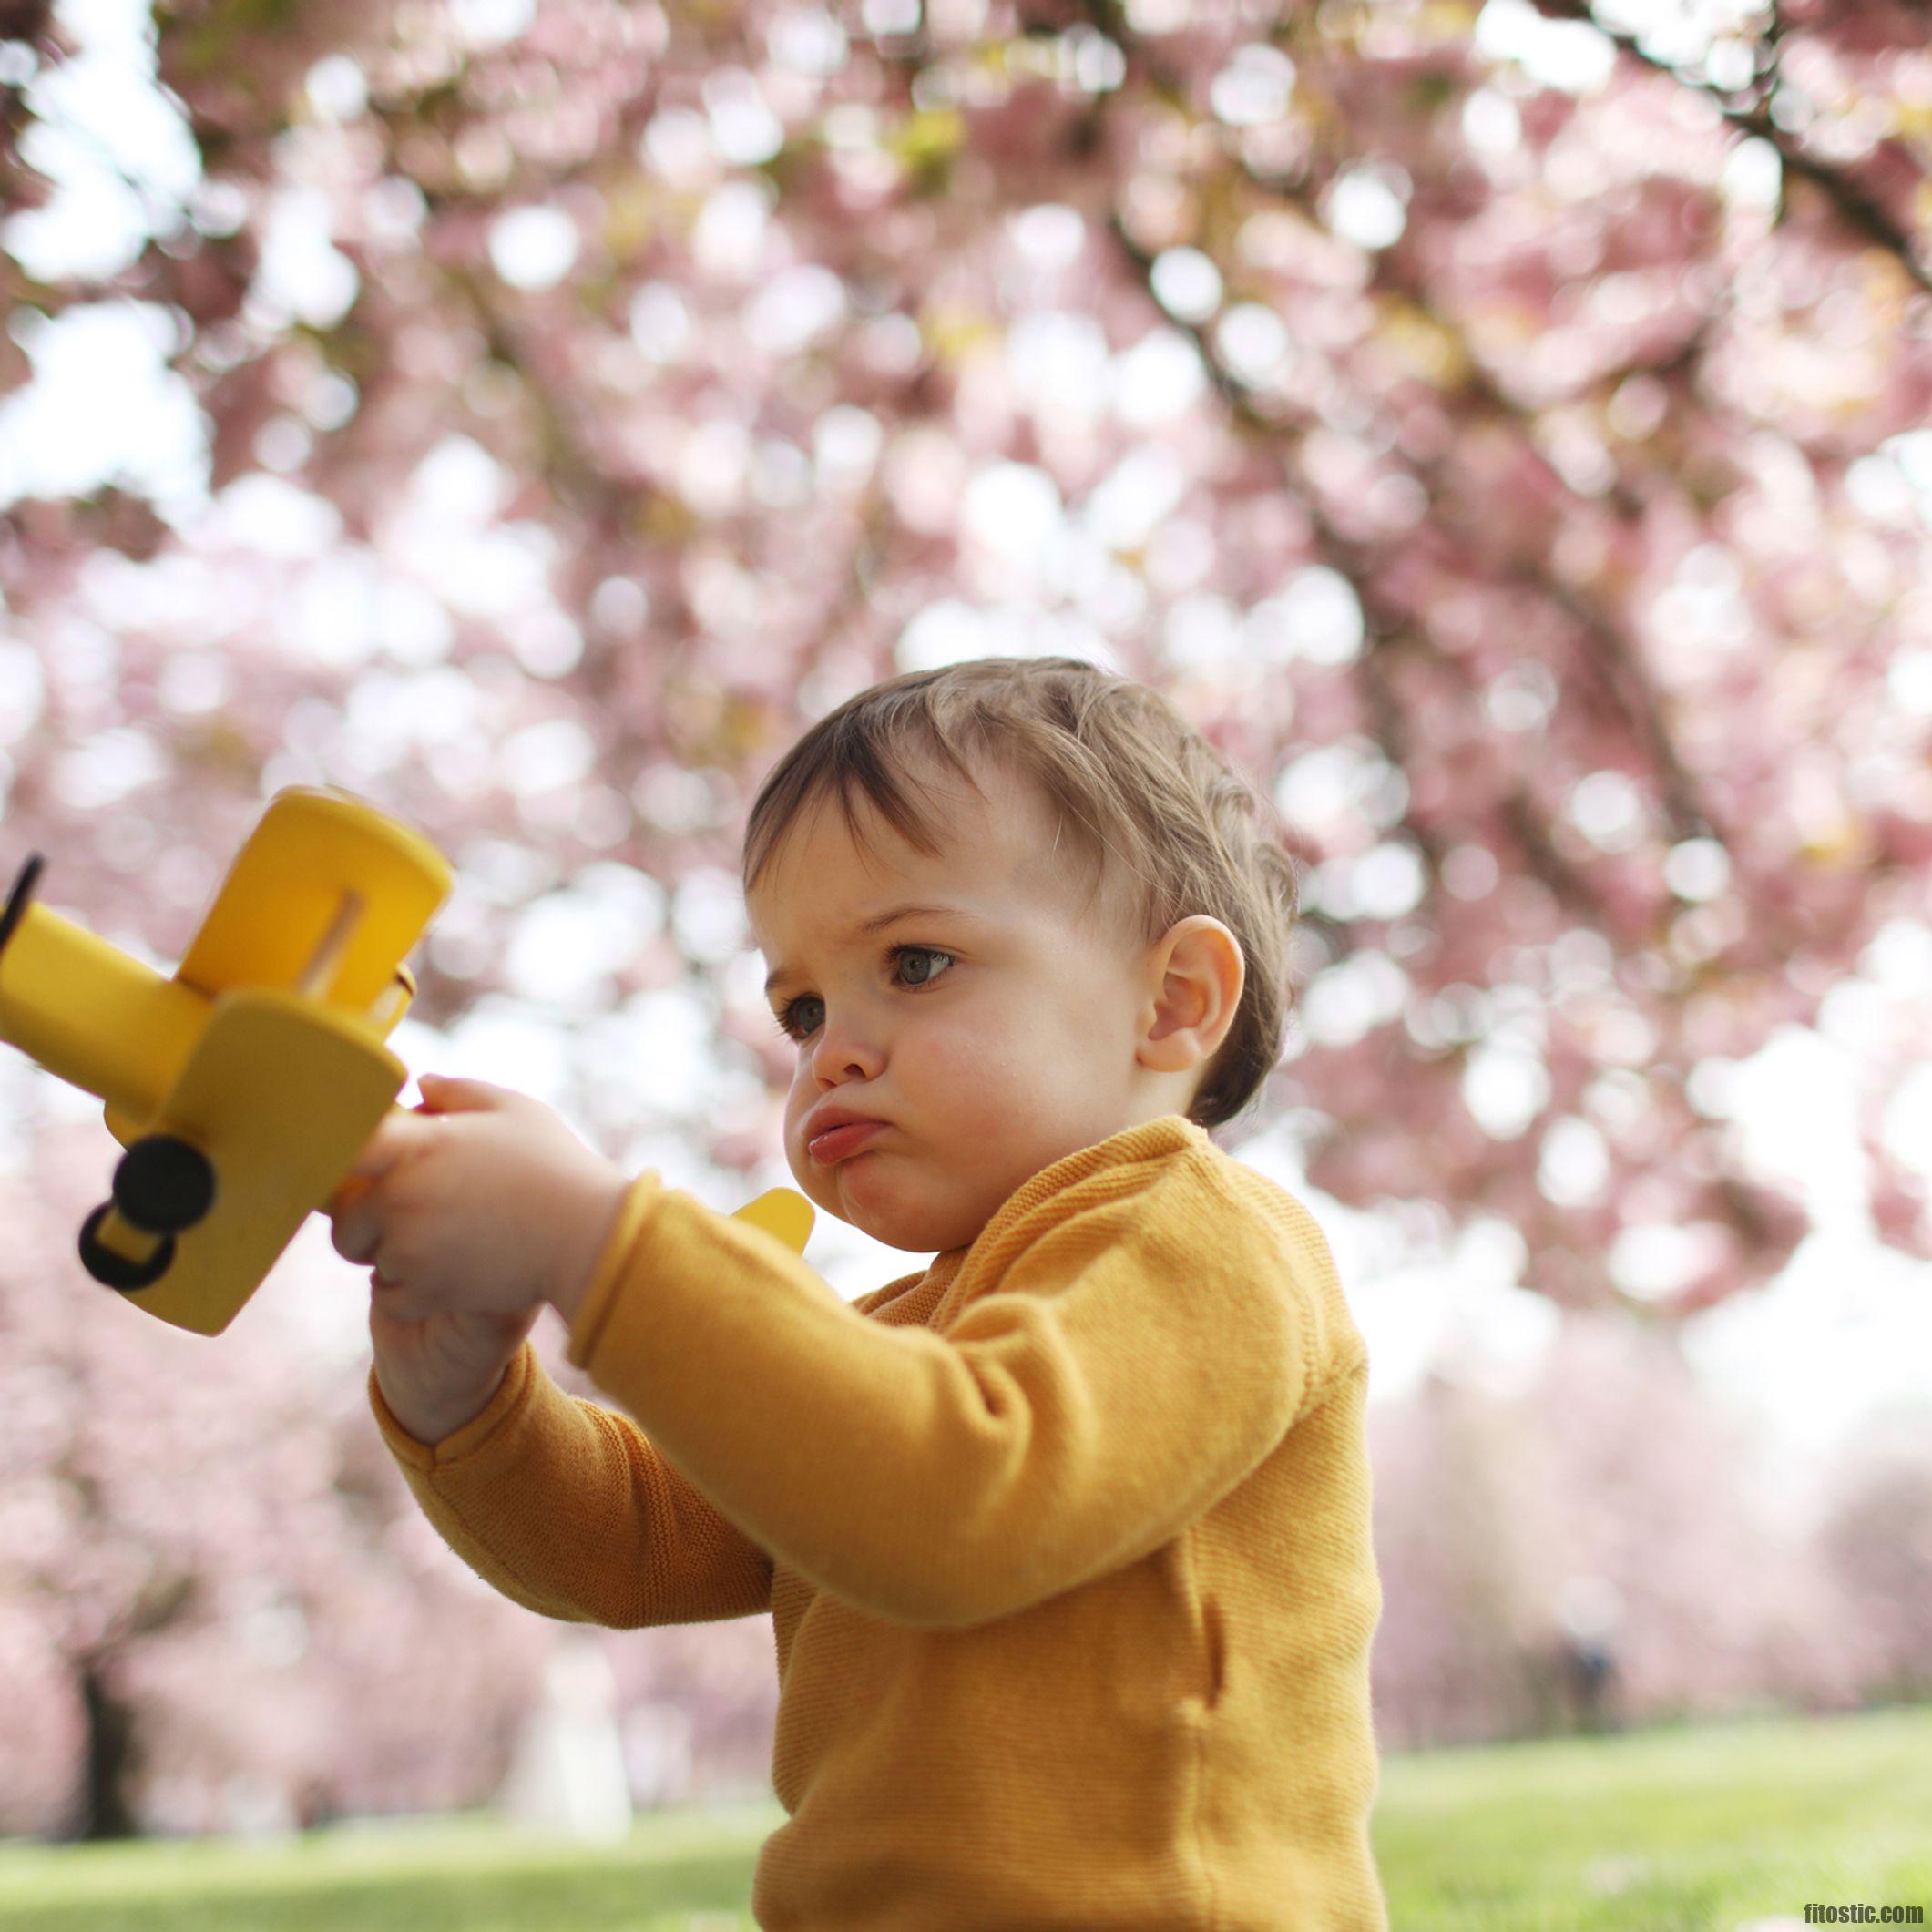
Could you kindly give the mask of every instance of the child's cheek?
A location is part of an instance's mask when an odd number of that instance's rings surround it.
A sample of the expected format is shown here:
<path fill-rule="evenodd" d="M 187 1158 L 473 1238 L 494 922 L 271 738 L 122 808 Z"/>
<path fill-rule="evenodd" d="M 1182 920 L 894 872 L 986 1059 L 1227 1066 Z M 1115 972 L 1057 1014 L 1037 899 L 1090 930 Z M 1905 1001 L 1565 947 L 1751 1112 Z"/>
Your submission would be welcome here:
<path fill-rule="evenodd" d="M 902 1088 L 925 1125 L 956 1147 L 969 1147 L 983 1134 L 998 1132 L 1002 1122 L 1010 1122 L 1014 1106 L 1029 1089 L 1026 1052 L 992 1013 L 971 1014 L 963 1006 L 928 1021 L 906 1045 L 913 1049 Z"/>

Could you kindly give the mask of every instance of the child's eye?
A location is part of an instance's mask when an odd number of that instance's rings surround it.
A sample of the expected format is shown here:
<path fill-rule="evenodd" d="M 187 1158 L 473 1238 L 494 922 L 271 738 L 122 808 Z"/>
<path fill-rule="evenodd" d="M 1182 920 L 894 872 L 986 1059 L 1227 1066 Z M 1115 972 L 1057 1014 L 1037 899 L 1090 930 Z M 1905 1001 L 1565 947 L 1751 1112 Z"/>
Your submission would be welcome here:
<path fill-rule="evenodd" d="M 803 1027 L 796 1017 L 798 1007 L 807 1004 L 816 1004 L 816 996 L 804 995 L 789 1000 L 775 1018 L 780 1030 L 790 1038 L 802 1041 L 814 1028 Z M 890 966 L 907 955 L 946 959 L 949 967 L 955 956 L 941 949 L 908 943 L 901 943 L 887 948 L 883 963 Z M 929 970 L 925 978 L 911 983 L 895 982 L 902 991 L 916 993 L 934 984 L 946 969 L 935 975 Z"/>

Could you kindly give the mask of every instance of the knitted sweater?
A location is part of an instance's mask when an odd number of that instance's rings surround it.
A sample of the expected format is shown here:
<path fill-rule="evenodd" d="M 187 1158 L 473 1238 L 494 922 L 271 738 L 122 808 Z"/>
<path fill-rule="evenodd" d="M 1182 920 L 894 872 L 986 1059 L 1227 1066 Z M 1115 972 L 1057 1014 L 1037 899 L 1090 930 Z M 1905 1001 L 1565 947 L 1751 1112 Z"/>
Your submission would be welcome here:
<path fill-rule="evenodd" d="M 572 1324 L 567 1356 L 629 1414 L 565 1395 L 524 1344 L 487 1408 L 434 1447 L 404 1432 L 369 1378 L 375 1418 L 421 1506 L 452 1549 L 495 1589 L 546 1617 L 624 1628 L 772 1615 L 780 1685 L 772 1781 L 789 1818 L 762 1845 L 750 1905 L 765 1932 L 1382 1932 L 1388 1923 L 1367 1830 L 1378 1773 L 1370 1703 L 1370 1647 L 1380 1613 L 1364 1423 L 1367 1358 L 1319 1227 L 1295 1198 L 1171 1114 L 1060 1159 L 1016 1190 L 971 1243 L 849 1304 L 777 1238 L 644 1174 L 635 1182 Z"/>

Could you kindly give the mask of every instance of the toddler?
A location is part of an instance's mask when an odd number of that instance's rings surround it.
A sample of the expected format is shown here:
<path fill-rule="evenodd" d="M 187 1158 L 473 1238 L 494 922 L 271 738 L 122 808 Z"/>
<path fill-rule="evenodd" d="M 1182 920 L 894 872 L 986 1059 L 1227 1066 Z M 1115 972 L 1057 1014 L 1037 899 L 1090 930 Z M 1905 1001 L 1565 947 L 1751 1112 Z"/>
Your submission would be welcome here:
<path fill-rule="evenodd" d="M 791 1172 L 819 1209 L 930 1263 L 847 1305 L 776 1236 L 601 1160 L 538 1102 L 475 1082 L 424 1083 L 425 1111 L 386 1121 L 334 1213 L 338 1251 L 374 1265 L 370 1400 L 385 1440 L 440 1534 L 493 1587 L 545 1616 L 623 1628 L 772 1615 L 780 1685 L 772 1782 L 789 1817 L 761 1850 L 751 1909 L 768 1932 L 1369 1932 L 1388 1923 L 1368 1836 L 1377 1776 L 1368 1671 L 1380 1608 L 1363 1423 L 1368 1362 L 1320 1230 L 1299 1201 L 1210 1138 L 1254 1098 L 1280 1057 L 1295 875 L 1254 794 L 1155 692 L 1075 659 L 977 659 L 880 683 L 822 718 L 770 774 L 747 823 L 743 885 L 776 1025 L 796 1046 L 783 1132 Z M 526 1341 L 546 1301 L 569 1325 L 567 1354 L 624 1412 L 566 1396 Z"/>

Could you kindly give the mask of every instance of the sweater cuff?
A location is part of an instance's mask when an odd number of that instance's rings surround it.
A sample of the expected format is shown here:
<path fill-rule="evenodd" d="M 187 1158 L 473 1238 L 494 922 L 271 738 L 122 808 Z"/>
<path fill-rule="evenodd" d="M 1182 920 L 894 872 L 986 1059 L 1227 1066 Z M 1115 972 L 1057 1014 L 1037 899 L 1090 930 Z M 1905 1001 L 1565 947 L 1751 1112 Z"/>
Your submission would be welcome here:
<path fill-rule="evenodd" d="M 569 1332 L 566 1358 L 573 1367 L 587 1369 L 596 1344 L 615 1303 L 617 1292 L 636 1242 L 662 1199 L 665 1191 L 659 1170 L 645 1170 L 628 1188 L 613 1228 L 580 1299 Z"/>
<path fill-rule="evenodd" d="M 532 1345 L 526 1338 L 506 1369 L 502 1382 L 487 1405 L 469 1422 L 434 1444 L 426 1444 L 408 1431 L 395 1416 L 383 1395 L 373 1362 L 368 1375 L 368 1395 L 380 1430 L 392 1453 L 404 1464 L 424 1472 L 445 1466 L 481 1448 L 529 1397 L 537 1364 Z"/>

